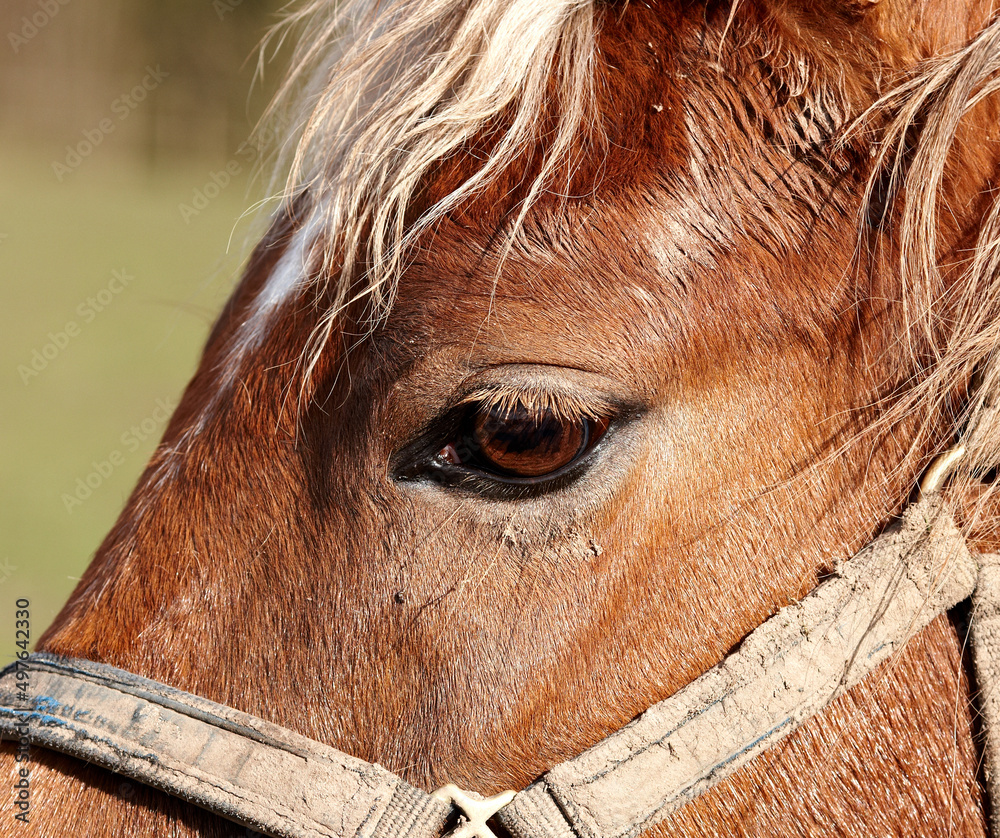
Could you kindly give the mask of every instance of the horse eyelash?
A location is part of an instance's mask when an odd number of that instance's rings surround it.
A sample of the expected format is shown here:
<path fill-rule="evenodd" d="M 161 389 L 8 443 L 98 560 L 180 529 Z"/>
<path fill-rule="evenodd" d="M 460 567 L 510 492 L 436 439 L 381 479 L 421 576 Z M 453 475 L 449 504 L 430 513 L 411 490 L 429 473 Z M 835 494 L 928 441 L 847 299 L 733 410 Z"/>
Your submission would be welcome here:
<path fill-rule="evenodd" d="M 598 396 L 583 397 L 569 393 L 557 393 L 547 389 L 502 386 L 477 389 L 458 402 L 458 407 L 476 405 L 487 411 L 498 409 L 504 413 L 510 413 L 519 407 L 525 408 L 533 419 L 540 421 L 547 415 L 554 415 L 557 419 L 568 422 L 578 421 L 582 419 L 598 420 L 610 418 L 618 412 L 618 406 Z"/>

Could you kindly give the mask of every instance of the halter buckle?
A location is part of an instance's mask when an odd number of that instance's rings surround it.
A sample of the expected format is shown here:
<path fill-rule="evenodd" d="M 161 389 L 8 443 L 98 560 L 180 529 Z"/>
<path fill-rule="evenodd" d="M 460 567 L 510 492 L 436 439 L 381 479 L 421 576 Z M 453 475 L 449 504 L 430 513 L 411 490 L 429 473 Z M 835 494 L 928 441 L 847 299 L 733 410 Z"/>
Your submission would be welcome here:
<path fill-rule="evenodd" d="M 459 809 L 464 818 L 445 838 L 496 838 L 495 833 L 487 826 L 487 821 L 514 798 L 516 793 L 510 790 L 491 797 L 483 797 L 477 794 L 464 791 L 453 784 L 449 784 L 431 793 L 433 797 L 451 803 Z"/>

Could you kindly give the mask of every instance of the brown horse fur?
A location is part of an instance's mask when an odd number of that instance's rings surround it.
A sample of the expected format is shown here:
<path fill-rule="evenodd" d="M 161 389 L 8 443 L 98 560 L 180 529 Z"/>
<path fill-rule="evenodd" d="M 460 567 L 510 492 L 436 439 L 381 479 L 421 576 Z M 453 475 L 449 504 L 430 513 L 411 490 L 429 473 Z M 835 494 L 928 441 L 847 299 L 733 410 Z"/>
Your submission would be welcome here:
<path fill-rule="evenodd" d="M 539 161 L 530 152 L 438 221 L 411 246 L 392 307 L 373 327 L 364 297 L 341 311 L 307 379 L 301 362 L 322 316 L 339 299 L 335 282 L 302 284 L 244 353 L 232 349 L 266 282 L 311 210 L 308 190 L 274 223 L 209 340 L 203 361 L 144 476 L 40 649 L 110 663 L 266 718 L 388 768 L 429 790 L 449 781 L 487 794 L 523 786 L 703 673 L 776 609 L 808 592 L 834 561 L 858 549 L 901 509 L 928 455 L 948 442 L 950 417 L 907 418 L 886 409 L 919 375 L 899 289 L 899 217 L 890 196 L 860 239 L 857 231 L 879 123 L 834 144 L 844 126 L 924 59 L 959 48 L 989 22 L 989 3 L 897 0 L 743 0 L 737 7 L 686 0 L 600 4 L 592 88 L 600 124 L 583 131 L 576 169 L 535 199 L 508 246 L 503 241 Z M 959 622 L 941 617 L 892 662 L 778 747 L 649 833 L 658 836 L 980 836 L 984 822 Z M 442 484 L 413 471 L 413 463 L 447 442 L 448 415 L 473 394 L 503 399 L 521 388 L 566 411 L 614 412 L 609 432 L 580 469 L 549 491 L 531 493 L 476 477 Z M 31 829 L 0 818 L 0 836 L 232 836 L 236 826 L 94 767 L 34 750 Z M 942 187 L 941 293 L 960 279 L 997 161 L 995 110 L 985 104 L 971 112 L 955 142 Z M 432 168 L 408 210 L 411 220 L 469 176 L 497 124 Z"/>

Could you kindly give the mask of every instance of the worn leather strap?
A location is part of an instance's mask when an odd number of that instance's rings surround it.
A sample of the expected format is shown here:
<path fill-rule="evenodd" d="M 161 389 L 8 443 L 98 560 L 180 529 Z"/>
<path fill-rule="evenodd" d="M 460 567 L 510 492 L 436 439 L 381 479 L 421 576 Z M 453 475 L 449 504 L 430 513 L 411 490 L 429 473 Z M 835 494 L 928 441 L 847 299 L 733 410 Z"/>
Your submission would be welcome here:
<path fill-rule="evenodd" d="M 1000 837 L 1000 555 L 993 554 L 982 557 L 979 580 L 973 596 L 970 627 L 972 655 L 978 693 L 976 702 L 981 722 L 983 777 L 991 810 L 990 815 L 991 835 Z"/>
<path fill-rule="evenodd" d="M 638 835 L 790 733 L 898 651 L 906 641 L 944 611 L 970 596 L 977 582 L 978 565 L 938 497 L 930 496 L 909 507 L 900 522 L 839 567 L 833 576 L 800 602 L 783 609 L 752 633 L 719 665 L 578 757 L 555 767 L 498 812 L 497 819 L 517 838 L 621 838 Z M 32 655 L 30 701 L 22 705 L 13 666 L 0 675 L 0 734 L 90 760 L 274 836 L 341 838 L 437 838 L 453 808 L 409 785 L 380 766 L 368 764 L 279 727 L 197 697 L 103 665 L 42 655 Z"/>
<path fill-rule="evenodd" d="M 175 795 L 260 832 L 282 838 L 438 838 L 453 807 L 413 787 L 379 765 L 370 764 L 271 723 L 141 677 L 104 665 L 38 653 L 31 656 L 26 690 L 19 690 L 15 667 L 8 667 L 0 677 L 0 735 L 7 739 L 25 737 L 34 745 L 55 750 L 92 762 Z"/>

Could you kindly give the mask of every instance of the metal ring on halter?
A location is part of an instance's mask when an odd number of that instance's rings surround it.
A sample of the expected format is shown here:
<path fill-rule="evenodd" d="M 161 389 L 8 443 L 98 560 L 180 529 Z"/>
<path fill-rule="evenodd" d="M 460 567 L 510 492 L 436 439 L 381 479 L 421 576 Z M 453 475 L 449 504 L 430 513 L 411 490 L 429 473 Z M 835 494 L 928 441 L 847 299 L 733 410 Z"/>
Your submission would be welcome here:
<path fill-rule="evenodd" d="M 934 459 L 922 477 L 919 487 L 922 495 L 932 494 L 940 490 L 959 462 L 964 458 L 966 451 L 966 445 L 958 445 L 946 451 Z"/>
<path fill-rule="evenodd" d="M 431 793 L 433 797 L 454 804 L 467 819 L 447 834 L 446 838 L 497 838 L 487 824 L 487 821 L 515 797 L 515 791 L 509 790 L 494 796 L 485 798 L 467 793 L 451 783 Z"/>

